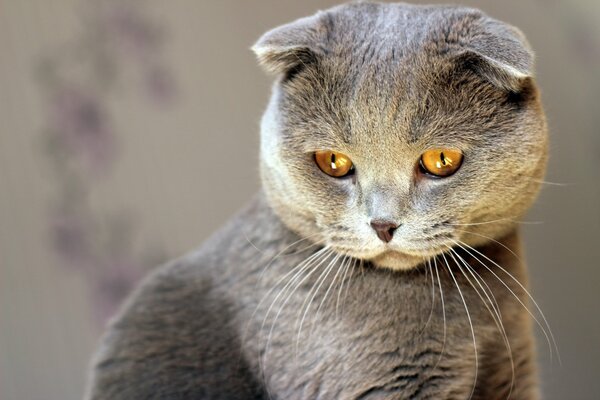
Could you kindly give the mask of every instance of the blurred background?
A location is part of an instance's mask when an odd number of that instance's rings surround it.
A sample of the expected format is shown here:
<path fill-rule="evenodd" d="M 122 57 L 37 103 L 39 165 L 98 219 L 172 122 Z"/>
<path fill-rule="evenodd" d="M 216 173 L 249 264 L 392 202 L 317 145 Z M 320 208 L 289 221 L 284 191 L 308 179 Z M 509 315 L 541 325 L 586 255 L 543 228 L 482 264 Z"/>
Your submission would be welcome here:
<path fill-rule="evenodd" d="M 164 261 L 195 248 L 258 190 L 257 153 L 259 119 L 269 94 L 270 79 L 259 70 L 249 47 L 267 29 L 333 5 L 333 1 L 131 0 L 0 0 L 0 400 L 69 400 L 82 398 L 89 360 L 107 320 L 142 275 Z M 549 1 L 545 0 L 462 1 L 523 29 L 537 53 L 537 72 L 550 124 L 551 154 L 546 186 L 527 220 L 538 222 L 523 225 L 533 293 L 553 328 L 562 356 L 562 365 L 550 360 L 548 349 L 539 330 L 538 348 L 543 392 L 546 399 L 600 399 L 600 262 L 596 254 L 600 241 L 600 2 L 594 0 Z"/>

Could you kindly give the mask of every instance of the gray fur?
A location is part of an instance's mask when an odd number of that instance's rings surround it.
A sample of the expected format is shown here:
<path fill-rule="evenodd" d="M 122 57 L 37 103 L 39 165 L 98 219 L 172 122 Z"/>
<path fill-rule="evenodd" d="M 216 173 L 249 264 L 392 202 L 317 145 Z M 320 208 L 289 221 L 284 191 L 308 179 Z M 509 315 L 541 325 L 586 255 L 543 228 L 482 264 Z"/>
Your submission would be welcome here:
<path fill-rule="evenodd" d="M 525 268 L 521 261 L 517 223 L 535 198 L 544 172 L 547 152 L 545 119 L 532 73 L 533 54 L 519 30 L 490 18 L 478 10 L 449 6 L 413 6 L 405 4 L 353 3 L 328 10 L 267 32 L 253 47 L 262 65 L 278 76 L 262 123 L 261 170 L 264 191 L 196 252 L 166 265 L 147 278 L 114 320 L 95 359 L 88 399 L 385 399 L 507 399 L 534 399 L 538 398 L 528 299 Z M 451 177 L 435 180 L 417 174 L 417 161 L 424 150 L 439 147 L 461 148 L 465 156 L 462 167 Z M 311 158 L 314 151 L 329 149 L 351 156 L 357 171 L 355 179 L 334 179 L 322 173 Z M 384 244 L 369 225 L 371 219 L 392 220 L 400 224 L 390 244 Z M 479 276 L 467 271 L 467 263 Z"/>

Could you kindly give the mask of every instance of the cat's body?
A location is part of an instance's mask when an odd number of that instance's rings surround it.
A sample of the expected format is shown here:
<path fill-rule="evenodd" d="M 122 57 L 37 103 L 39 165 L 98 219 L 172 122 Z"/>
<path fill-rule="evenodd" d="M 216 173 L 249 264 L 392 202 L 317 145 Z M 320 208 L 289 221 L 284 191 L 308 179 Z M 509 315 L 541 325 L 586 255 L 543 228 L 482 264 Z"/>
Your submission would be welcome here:
<path fill-rule="evenodd" d="M 113 326 L 97 361 L 96 399 L 267 399 L 266 387 L 274 399 L 422 399 L 464 399 L 470 396 L 475 377 L 475 350 L 469 322 L 461 295 L 447 270 L 438 265 L 444 302 L 443 310 L 435 269 L 422 268 L 400 273 L 355 265 L 341 287 L 341 274 L 334 280 L 334 269 L 314 298 L 299 331 L 309 293 L 323 270 L 318 270 L 306 279 L 285 302 L 290 292 L 282 292 L 288 280 L 280 281 L 291 269 L 316 252 L 281 224 L 260 195 L 250 206 L 212 238 L 196 253 L 176 261 L 151 276 Z M 498 329 L 467 280 L 451 263 L 474 324 L 478 357 L 477 384 L 473 399 L 505 399 L 514 384 L 512 399 L 534 398 L 536 391 L 529 317 L 502 284 L 472 262 L 491 288 L 499 305 L 514 358 L 515 372 L 514 382 L 508 350 Z M 517 259 L 497 243 L 482 250 L 523 282 L 524 272 Z M 501 271 L 497 271 L 524 303 L 528 301 L 521 288 Z M 516 250 L 514 233 L 502 243 Z M 331 285 L 327 298 L 322 300 Z"/>
<path fill-rule="evenodd" d="M 264 190 L 238 215 L 194 253 L 167 265 L 148 278 L 114 321 L 96 358 L 89 399 L 376 399 L 537 399 L 537 387 L 525 269 L 521 261 L 516 222 L 534 198 L 545 166 L 546 136 L 544 117 L 530 73 L 531 56 L 520 33 L 471 9 L 369 4 L 341 6 L 268 33 L 254 48 L 265 66 L 281 74 L 262 124 L 261 164 Z M 418 156 L 429 148 L 449 145 L 464 152 L 463 166 L 449 178 L 432 179 L 415 169 Z M 357 172 L 351 179 L 328 177 L 315 166 L 314 151 L 332 149 L 352 156 Z M 398 222 L 383 235 L 370 221 L 374 218 Z M 421 243 L 420 250 L 407 244 Z"/>

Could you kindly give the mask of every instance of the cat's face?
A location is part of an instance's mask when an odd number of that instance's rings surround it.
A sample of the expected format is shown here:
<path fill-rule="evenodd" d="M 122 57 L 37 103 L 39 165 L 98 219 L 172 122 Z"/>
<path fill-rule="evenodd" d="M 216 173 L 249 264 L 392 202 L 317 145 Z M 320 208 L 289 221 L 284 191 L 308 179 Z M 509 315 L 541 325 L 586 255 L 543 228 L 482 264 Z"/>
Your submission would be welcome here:
<path fill-rule="evenodd" d="M 411 268 L 461 242 L 477 245 L 508 233 L 530 205 L 542 179 L 546 157 L 546 129 L 537 91 L 530 76 L 531 55 L 518 31 L 469 9 L 362 3 L 339 7 L 267 33 L 254 47 L 265 66 L 281 74 L 262 122 L 261 171 L 268 200 L 285 223 L 299 234 L 348 255 L 373 262 L 377 266 L 398 269 Z"/>

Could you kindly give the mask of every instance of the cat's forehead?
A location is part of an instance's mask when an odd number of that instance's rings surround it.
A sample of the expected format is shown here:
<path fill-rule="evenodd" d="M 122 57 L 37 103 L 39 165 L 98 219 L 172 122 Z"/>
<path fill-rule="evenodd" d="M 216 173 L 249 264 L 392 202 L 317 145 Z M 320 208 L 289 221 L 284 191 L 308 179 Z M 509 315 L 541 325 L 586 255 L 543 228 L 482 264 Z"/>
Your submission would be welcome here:
<path fill-rule="evenodd" d="M 303 127 L 312 133 L 316 140 L 327 143 L 343 145 L 378 143 L 392 146 L 406 144 L 434 145 L 436 140 L 449 144 L 459 144 L 470 139 L 470 132 L 481 128 L 481 124 L 494 122 L 489 117 L 501 118 L 503 114 L 502 101 L 504 94 L 472 75 L 457 77 L 442 59 L 421 61 L 416 59 L 403 62 L 382 58 L 380 62 L 354 70 L 352 64 L 344 65 L 338 56 L 333 55 L 325 59 L 318 72 L 298 80 L 288 92 L 285 111 L 292 125 Z"/>
<path fill-rule="evenodd" d="M 323 123 L 322 118 L 338 118 L 343 121 L 327 123 L 336 125 L 334 130 L 343 135 L 343 140 L 352 141 L 367 139 L 370 133 L 393 129 L 393 133 L 408 142 L 417 140 L 428 131 L 419 125 L 425 123 L 420 117 L 426 113 L 430 119 L 438 114 L 459 113 L 458 105 L 463 109 L 468 108 L 461 104 L 473 96 L 473 92 L 462 94 L 470 89 L 447 84 L 452 78 L 452 67 L 444 55 L 449 33 L 464 26 L 468 20 L 481 16 L 480 11 L 454 7 L 429 7 L 400 4 L 383 4 L 361 3 L 346 5 L 329 10 L 321 20 L 327 33 L 324 45 L 326 51 L 315 70 L 311 71 L 296 83 L 291 97 L 296 103 L 290 111 L 312 116 L 315 123 Z M 458 40 L 459 31 L 452 40 Z"/>
<path fill-rule="evenodd" d="M 324 13 L 320 28 L 327 32 L 324 43 L 329 52 L 357 60 L 362 64 L 379 61 L 384 57 L 401 58 L 412 57 L 424 51 L 444 53 L 449 45 L 460 44 L 460 41 L 472 35 L 472 27 L 476 21 L 487 17 L 481 11 L 465 7 L 453 6 L 423 6 L 400 3 L 387 4 L 383 3 L 355 3 L 333 8 Z"/>

